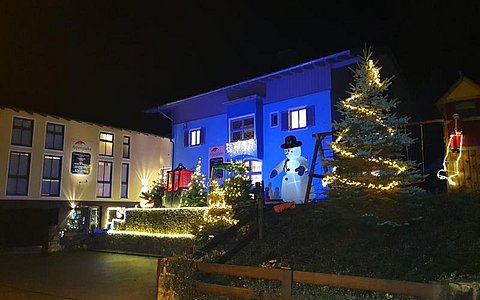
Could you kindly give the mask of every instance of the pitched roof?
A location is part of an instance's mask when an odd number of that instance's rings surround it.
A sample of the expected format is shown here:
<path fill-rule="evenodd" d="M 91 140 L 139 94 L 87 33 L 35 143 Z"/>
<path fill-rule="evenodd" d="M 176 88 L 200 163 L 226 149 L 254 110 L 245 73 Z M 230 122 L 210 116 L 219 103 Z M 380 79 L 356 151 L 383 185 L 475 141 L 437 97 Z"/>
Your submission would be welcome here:
<path fill-rule="evenodd" d="M 441 111 L 443 111 L 444 105 L 448 103 L 456 102 L 476 98 L 480 98 L 480 85 L 468 78 L 461 75 L 458 79 L 440 99 L 436 102 L 437 108 Z"/>
<path fill-rule="evenodd" d="M 169 111 L 172 108 L 189 101 L 206 96 L 212 96 L 221 92 L 227 92 L 246 86 L 261 82 L 283 77 L 292 73 L 297 73 L 307 69 L 312 69 L 319 66 L 323 66 L 327 64 L 331 64 L 334 66 L 342 66 L 342 63 L 358 56 L 351 50 L 347 50 L 332 55 L 326 56 L 278 71 L 261 76 L 214 90 L 181 99 L 161 105 L 145 110 L 144 113 L 161 113 Z"/>

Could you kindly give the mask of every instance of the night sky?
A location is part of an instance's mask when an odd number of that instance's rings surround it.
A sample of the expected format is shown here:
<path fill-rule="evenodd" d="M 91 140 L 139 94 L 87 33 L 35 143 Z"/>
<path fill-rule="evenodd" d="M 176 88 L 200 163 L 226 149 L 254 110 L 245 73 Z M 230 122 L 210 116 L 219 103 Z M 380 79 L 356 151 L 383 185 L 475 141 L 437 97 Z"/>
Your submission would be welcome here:
<path fill-rule="evenodd" d="M 17 1 L 0 2 L 0 104 L 106 124 L 134 129 L 142 129 L 141 113 L 144 109 L 245 80 L 319 57 L 352 48 L 362 48 L 366 45 L 387 48 L 394 54 L 401 71 L 418 101 L 433 104 L 458 77 L 459 71 L 474 80 L 480 80 L 480 26 L 478 20 L 480 13 L 480 1 L 456 1 L 446 6 L 440 3 L 423 4 L 418 1 L 383 2 L 382 6 L 371 6 L 364 1 L 330 1 L 338 4 L 329 4 L 325 1 L 315 1 L 316 5 L 283 6 L 277 0 L 272 6 L 248 1 L 235 4 L 225 1 L 220 6 L 203 0 L 193 4 L 173 4 L 166 1 Z M 425 112 L 425 118 L 432 117 L 432 112 Z M 148 131 L 152 127 L 142 127 Z"/>

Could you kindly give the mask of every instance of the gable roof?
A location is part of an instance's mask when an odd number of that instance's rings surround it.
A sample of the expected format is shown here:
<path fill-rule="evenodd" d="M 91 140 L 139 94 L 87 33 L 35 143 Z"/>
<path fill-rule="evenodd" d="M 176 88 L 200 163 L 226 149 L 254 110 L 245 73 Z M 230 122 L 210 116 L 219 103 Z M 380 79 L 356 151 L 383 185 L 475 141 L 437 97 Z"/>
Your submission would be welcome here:
<path fill-rule="evenodd" d="M 459 78 L 440 99 L 436 103 L 438 109 L 442 112 L 446 103 L 458 102 L 464 100 L 476 98 L 480 98 L 480 85 L 468 78 L 461 75 Z"/>
<path fill-rule="evenodd" d="M 259 84 L 263 82 L 268 81 L 290 75 L 290 74 L 302 72 L 305 70 L 313 69 L 320 66 L 324 66 L 328 64 L 332 65 L 333 68 L 338 67 L 342 67 L 347 62 L 357 57 L 357 54 L 350 50 L 346 50 L 332 55 L 326 56 L 278 71 L 261 76 L 214 90 L 192 96 L 154 107 L 143 111 L 146 113 L 163 113 L 168 112 L 173 108 L 195 99 L 207 97 L 218 97 L 218 94 L 231 92 L 242 88 L 246 88 L 250 86 Z"/>

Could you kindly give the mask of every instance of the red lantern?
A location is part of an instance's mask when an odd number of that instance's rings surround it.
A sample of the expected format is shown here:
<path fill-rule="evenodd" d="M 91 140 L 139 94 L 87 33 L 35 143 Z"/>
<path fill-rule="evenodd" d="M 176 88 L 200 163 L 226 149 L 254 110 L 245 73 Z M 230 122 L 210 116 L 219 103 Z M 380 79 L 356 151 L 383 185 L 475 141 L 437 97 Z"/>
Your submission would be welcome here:
<path fill-rule="evenodd" d="M 180 163 L 177 167 L 176 169 L 167 172 L 168 183 L 167 187 L 167 191 L 171 192 L 172 191 L 176 191 L 180 189 L 184 189 L 188 188 L 188 185 L 191 181 L 192 176 L 193 172 L 189 170 L 188 170 Z"/>

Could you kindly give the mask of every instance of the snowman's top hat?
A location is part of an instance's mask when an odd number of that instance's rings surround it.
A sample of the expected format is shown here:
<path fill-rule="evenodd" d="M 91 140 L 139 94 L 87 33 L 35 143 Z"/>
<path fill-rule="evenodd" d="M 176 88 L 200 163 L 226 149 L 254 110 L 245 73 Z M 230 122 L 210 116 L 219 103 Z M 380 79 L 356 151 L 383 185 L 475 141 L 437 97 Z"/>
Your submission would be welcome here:
<path fill-rule="evenodd" d="M 285 143 L 281 145 L 282 150 L 283 149 L 287 149 L 301 146 L 302 144 L 302 142 L 301 141 L 297 141 L 295 136 L 291 135 L 285 137 Z"/>

